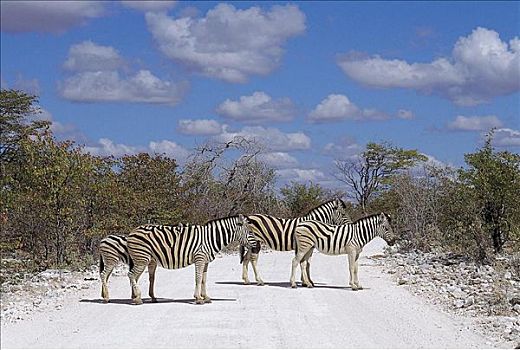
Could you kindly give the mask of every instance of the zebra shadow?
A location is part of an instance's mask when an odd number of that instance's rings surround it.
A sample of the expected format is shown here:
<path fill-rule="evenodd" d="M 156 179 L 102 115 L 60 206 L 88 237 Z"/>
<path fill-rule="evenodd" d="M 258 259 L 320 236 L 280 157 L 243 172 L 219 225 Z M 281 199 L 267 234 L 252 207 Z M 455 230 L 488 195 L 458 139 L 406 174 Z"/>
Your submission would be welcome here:
<path fill-rule="evenodd" d="M 143 298 L 143 304 L 150 304 L 173 303 L 182 303 L 187 304 L 198 305 L 193 298 L 189 299 L 181 299 L 161 298 L 157 298 L 156 302 L 152 302 L 150 298 Z M 109 304 L 114 304 L 133 305 L 132 299 L 110 299 Z M 104 299 L 81 299 L 80 302 L 85 303 L 104 304 Z M 238 299 L 222 298 L 214 298 L 210 300 L 213 302 L 236 302 Z"/>
<path fill-rule="evenodd" d="M 336 289 L 351 290 L 351 286 L 342 286 L 328 285 L 324 283 L 314 282 L 314 289 Z M 276 287 L 292 289 L 291 288 L 290 282 L 265 282 L 265 287 Z M 242 282 L 230 281 L 224 281 L 220 282 L 215 282 L 215 284 L 230 285 L 253 286 L 256 287 L 256 283 L 253 282 L 248 285 L 246 285 Z M 297 283 L 298 288 L 307 288 L 302 286 L 300 282 Z M 369 288 L 363 288 L 366 289 L 371 289 Z"/>

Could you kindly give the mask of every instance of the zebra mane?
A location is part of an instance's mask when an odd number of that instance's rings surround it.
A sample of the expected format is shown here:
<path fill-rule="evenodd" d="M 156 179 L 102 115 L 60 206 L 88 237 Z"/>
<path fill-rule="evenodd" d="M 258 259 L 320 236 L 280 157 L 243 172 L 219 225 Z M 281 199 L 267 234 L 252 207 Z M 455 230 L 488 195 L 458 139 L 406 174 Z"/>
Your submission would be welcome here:
<path fill-rule="evenodd" d="M 311 209 L 305 214 L 303 216 L 309 215 L 309 214 L 317 209 L 327 205 L 328 204 L 334 202 L 336 199 L 339 200 L 340 203 L 343 208 L 346 208 L 346 203 L 345 205 L 344 201 L 339 198 L 335 198 L 330 200 L 329 200 L 316 206 Z"/>
<path fill-rule="evenodd" d="M 220 218 L 210 220 L 203 224 L 203 226 L 205 226 L 215 222 L 218 222 L 223 221 L 229 219 L 238 219 L 239 216 L 238 215 L 235 215 L 231 216 Z"/>
<path fill-rule="evenodd" d="M 386 218 L 390 223 L 391 221 L 391 219 L 389 215 L 383 212 L 381 212 L 379 213 L 377 213 L 362 217 L 352 223 L 353 224 L 355 224 L 363 220 L 367 220 L 372 218 L 377 217 L 381 215 L 381 213 L 384 214 Z"/>

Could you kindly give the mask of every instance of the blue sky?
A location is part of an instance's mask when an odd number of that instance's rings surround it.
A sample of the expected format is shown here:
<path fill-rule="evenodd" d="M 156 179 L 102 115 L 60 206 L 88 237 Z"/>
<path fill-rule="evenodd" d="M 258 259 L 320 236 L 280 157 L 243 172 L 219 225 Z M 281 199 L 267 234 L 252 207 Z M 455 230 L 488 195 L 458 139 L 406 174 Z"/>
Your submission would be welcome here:
<path fill-rule="evenodd" d="M 183 162 L 196 145 L 210 139 L 225 141 L 237 135 L 255 139 L 265 144 L 264 160 L 277 169 L 280 184 L 293 180 L 301 182 L 312 181 L 333 187 L 334 160 L 356 156 L 369 141 L 388 141 L 400 147 L 417 149 L 435 161 L 462 167 L 464 154 L 476 150 L 482 143 L 483 133 L 496 126 L 495 147 L 516 152 L 520 150 L 520 2 L 136 2 L 47 2 L 1 1 L 1 87 L 20 88 L 39 95 L 44 118 L 52 120 L 57 137 L 74 139 L 92 153 L 103 155 L 145 152 L 163 152 Z"/>

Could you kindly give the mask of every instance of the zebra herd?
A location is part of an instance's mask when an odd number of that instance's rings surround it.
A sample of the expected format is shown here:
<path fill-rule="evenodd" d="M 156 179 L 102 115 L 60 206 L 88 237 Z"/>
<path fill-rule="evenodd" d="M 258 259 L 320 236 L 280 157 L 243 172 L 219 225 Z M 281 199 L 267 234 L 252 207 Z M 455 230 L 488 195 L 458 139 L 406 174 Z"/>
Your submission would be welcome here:
<path fill-rule="evenodd" d="M 203 225 L 143 225 L 136 228 L 127 236 L 110 235 L 101 240 L 99 247 L 100 259 L 100 276 L 102 284 L 102 297 L 105 303 L 109 301 L 108 280 L 115 266 L 121 261 L 129 265 L 129 277 L 131 286 L 133 303 L 142 304 L 141 294 L 137 281 L 147 266 L 149 274 L 149 295 L 153 303 L 157 301 L 154 292 L 155 273 L 157 266 L 169 269 L 178 269 L 195 264 L 195 303 L 202 304 L 212 302 L 206 291 L 206 285 L 208 264 L 215 259 L 217 253 L 235 241 L 240 244 L 240 260 L 243 266 L 242 277 L 244 284 L 248 284 L 248 264 L 252 265 L 258 286 L 264 284 L 258 272 L 257 264 L 261 243 L 277 251 L 295 251 L 290 278 L 291 287 L 296 288 L 295 272 L 299 263 L 302 275 L 302 285 L 311 288 L 315 285 L 310 277 L 310 261 L 314 248 L 325 254 L 331 255 L 348 254 L 350 277 L 350 286 L 353 290 L 362 289 L 357 276 L 358 268 L 357 261 L 364 245 L 377 236 L 382 238 L 390 245 L 394 244 L 396 237 L 391 226 L 390 216 L 384 213 L 369 216 L 353 222 L 347 213 L 345 203 L 338 198 L 324 203 L 313 209 L 305 216 L 288 219 L 259 214 L 246 216 L 240 215 L 213 220 Z"/>

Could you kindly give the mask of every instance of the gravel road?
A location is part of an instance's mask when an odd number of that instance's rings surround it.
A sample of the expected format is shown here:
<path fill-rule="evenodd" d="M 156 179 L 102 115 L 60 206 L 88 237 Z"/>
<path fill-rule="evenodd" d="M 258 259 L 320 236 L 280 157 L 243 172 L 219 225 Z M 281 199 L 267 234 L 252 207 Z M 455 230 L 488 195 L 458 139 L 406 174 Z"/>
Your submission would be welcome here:
<path fill-rule="evenodd" d="M 214 303 L 203 305 L 193 305 L 194 267 L 177 270 L 157 269 L 156 294 L 160 299 L 154 304 L 145 299 L 143 306 L 130 305 L 128 279 L 124 276 L 113 276 L 110 281 L 111 303 L 101 304 L 99 285 L 72 293 L 60 302 L 62 306 L 51 311 L 36 313 L 30 319 L 11 324 L 2 324 L 1 348 L 248 348 L 487 348 L 495 346 L 474 331 L 469 320 L 450 316 L 398 286 L 369 259 L 362 257 L 359 274 L 364 290 L 352 291 L 347 287 L 348 277 L 346 257 L 315 254 L 312 261 L 313 279 L 317 284 L 314 289 L 301 288 L 289 289 L 290 262 L 294 254 L 275 252 L 260 255 L 259 264 L 266 286 L 241 285 L 241 268 L 236 255 L 219 257 L 208 268 L 208 292 Z M 376 239 L 364 249 L 364 257 L 378 252 L 383 245 Z M 147 292 L 147 277 L 145 273 L 140 282 L 143 292 Z"/>

